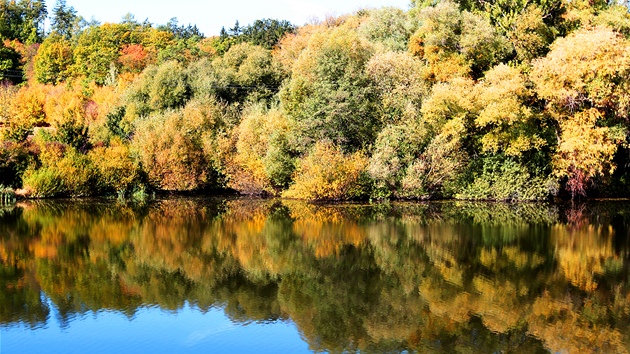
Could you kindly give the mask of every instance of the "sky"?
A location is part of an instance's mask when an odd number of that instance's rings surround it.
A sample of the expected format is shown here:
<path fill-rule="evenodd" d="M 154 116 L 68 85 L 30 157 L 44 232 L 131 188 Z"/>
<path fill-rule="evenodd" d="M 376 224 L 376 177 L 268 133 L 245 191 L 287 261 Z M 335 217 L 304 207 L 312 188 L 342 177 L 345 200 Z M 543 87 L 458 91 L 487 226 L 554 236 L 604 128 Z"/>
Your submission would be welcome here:
<path fill-rule="evenodd" d="M 287 20 L 296 25 L 302 25 L 315 19 L 323 19 L 330 15 L 338 16 L 356 11 L 363 8 L 377 8 L 388 6 L 404 9 L 409 8 L 410 0 L 270 0 L 266 1 L 246 0 L 224 0 L 218 1 L 184 0 L 171 1 L 161 0 L 108 0 L 104 1 L 86 0 L 66 0 L 66 5 L 74 7 L 78 14 L 89 20 L 93 18 L 102 23 L 109 22 L 119 22 L 125 14 L 131 13 L 137 21 L 141 22 L 146 19 L 155 24 L 166 24 L 170 18 L 176 17 L 180 25 L 194 24 L 207 36 L 218 35 L 221 27 L 231 28 L 237 19 L 240 25 L 250 24 L 257 19 L 271 18 L 269 19 Z M 55 5 L 56 0 L 45 0 L 50 14 Z"/>

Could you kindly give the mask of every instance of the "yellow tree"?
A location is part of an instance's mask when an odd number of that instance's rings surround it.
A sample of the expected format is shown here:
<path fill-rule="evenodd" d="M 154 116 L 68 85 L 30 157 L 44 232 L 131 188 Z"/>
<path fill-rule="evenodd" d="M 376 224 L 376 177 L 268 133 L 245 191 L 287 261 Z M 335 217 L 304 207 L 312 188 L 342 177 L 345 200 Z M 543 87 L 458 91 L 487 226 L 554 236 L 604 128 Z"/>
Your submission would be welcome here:
<path fill-rule="evenodd" d="M 546 57 L 534 62 L 531 78 L 535 84 L 538 95 L 547 101 L 546 111 L 556 120 L 558 131 L 558 148 L 553 158 L 555 175 L 560 178 L 567 178 L 567 187 L 573 195 L 580 194 L 585 195 L 587 185 L 592 178 L 610 173 L 614 170 L 615 166 L 612 160 L 620 144 L 624 141 L 626 128 L 622 125 L 630 110 L 630 42 L 618 33 L 607 27 L 597 27 L 580 30 L 556 41 Z"/>

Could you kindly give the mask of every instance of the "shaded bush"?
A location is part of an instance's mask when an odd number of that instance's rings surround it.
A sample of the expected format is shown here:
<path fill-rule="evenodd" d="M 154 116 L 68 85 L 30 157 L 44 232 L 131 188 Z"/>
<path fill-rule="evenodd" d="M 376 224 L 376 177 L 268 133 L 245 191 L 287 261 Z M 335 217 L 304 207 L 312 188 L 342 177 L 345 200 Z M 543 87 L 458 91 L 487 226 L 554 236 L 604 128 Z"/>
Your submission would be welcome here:
<path fill-rule="evenodd" d="M 66 190 L 61 177 L 57 170 L 53 168 L 44 167 L 36 170 L 28 170 L 24 176 L 24 189 L 27 190 L 30 196 L 40 198 L 60 196 L 65 194 Z"/>
<path fill-rule="evenodd" d="M 20 187 L 22 184 L 22 176 L 32 159 L 29 150 L 24 145 L 6 141 L 8 142 L 0 142 L 0 185 L 16 188 Z"/>
<path fill-rule="evenodd" d="M 404 176 L 398 196 L 406 198 L 418 198 L 451 197 L 450 184 L 458 177 L 469 158 L 462 146 L 463 127 L 461 123 L 456 120 L 451 120 L 444 125 L 438 135 L 432 139 L 419 157 L 408 167 Z"/>

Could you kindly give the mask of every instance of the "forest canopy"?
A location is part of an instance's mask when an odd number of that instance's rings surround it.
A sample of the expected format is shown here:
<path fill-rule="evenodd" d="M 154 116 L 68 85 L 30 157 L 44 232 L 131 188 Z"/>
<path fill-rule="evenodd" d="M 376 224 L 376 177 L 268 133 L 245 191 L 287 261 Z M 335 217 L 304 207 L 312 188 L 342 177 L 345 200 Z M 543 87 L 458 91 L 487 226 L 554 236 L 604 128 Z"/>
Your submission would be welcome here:
<path fill-rule="evenodd" d="M 630 152 L 628 144 L 630 101 L 630 15 L 627 6 L 599 1 L 538 0 L 534 1 L 414 1 L 407 10 L 392 8 L 367 9 L 298 26 L 284 20 L 261 19 L 244 26 L 238 23 L 208 38 L 194 25 L 180 25 L 175 18 L 162 25 L 136 21 L 130 14 L 117 23 L 88 22 L 62 0 L 49 13 L 43 1 L 1 1 L 0 21 L 0 184 L 29 197 L 116 195 L 123 197 L 155 191 L 190 192 L 233 190 L 242 193 L 315 200 L 451 198 L 493 200 L 543 200 L 554 197 L 630 196 Z M 51 27 L 46 33 L 43 25 L 48 17 Z"/>

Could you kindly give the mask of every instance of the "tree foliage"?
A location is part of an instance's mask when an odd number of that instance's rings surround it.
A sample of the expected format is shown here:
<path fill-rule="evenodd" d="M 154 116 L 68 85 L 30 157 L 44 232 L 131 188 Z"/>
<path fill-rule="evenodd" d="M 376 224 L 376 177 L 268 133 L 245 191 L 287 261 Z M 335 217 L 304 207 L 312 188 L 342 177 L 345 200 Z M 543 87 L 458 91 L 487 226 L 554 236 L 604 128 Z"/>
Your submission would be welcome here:
<path fill-rule="evenodd" d="M 73 36 L 75 24 L 78 20 L 77 12 L 72 6 L 68 7 L 65 0 L 57 0 L 54 7 L 52 11 L 51 26 L 51 31 L 69 40 Z"/>
<path fill-rule="evenodd" d="M 373 52 L 371 46 L 349 28 L 344 26 L 313 35 L 308 45 L 300 55 L 293 67 L 291 79 L 285 87 L 281 96 L 288 114 L 295 119 L 302 134 L 300 138 L 303 144 L 310 146 L 318 140 L 329 139 L 347 151 L 355 151 L 373 142 L 380 128 L 374 99 L 375 93 L 373 84 L 364 67 Z"/>
<path fill-rule="evenodd" d="M 241 43 L 248 43 L 262 47 L 270 50 L 274 48 L 283 37 L 296 31 L 296 26 L 285 20 L 269 19 L 261 19 L 241 28 L 237 20 L 234 27 L 227 30 L 223 27 L 218 37 L 215 37 L 212 44 L 218 54 L 222 54 L 228 51 L 233 45 Z"/>
<path fill-rule="evenodd" d="M 40 0 L 2 0 L 0 3 L 0 40 L 8 39 L 12 40 L 16 39 L 23 43 L 29 44 L 41 42 L 44 36 L 44 22 L 47 16 L 47 11 L 45 2 Z"/>
<path fill-rule="evenodd" d="M 64 82 L 72 76 L 73 54 L 73 50 L 70 42 L 60 35 L 50 34 L 44 41 L 38 50 L 38 54 L 35 58 L 34 71 L 36 80 L 41 83 L 58 84 Z"/>
<path fill-rule="evenodd" d="M 447 0 L 421 10 L 419 16 L 422 24 L 411 39 L 410 48 L 413 53 L 427 61 L 431 69 L 428 74 L 431 80 L 445 81 L 452 77 L 468 75 L 480 78 L 485 71 L 505 57 L 508 51 L 508 42 L 491 24 L 488 20 L 479 15 L 466 11 L 460 10 L 456 3 Z"/>
<path fill-rule="evenodd" d="M 621 123 L 626 122 L 630 106 L 627 84 L 630 72 L 630 62 L 627 54 L 630 49 L 630 42 L 609 28 L 597 27 L 577 31 L 564 38 L 559 39 L 552 45 L 551 50 L 547 56 L 535 62 L 531 77 L 535 84 L 538 94 L 547 100 L 547 108 L 557 122 L 559 129 L 559 138 L 558 149 L 554 157 L 554 169 L 557 176 L 568 178 L 567 187 L 573 195 L 585 195 L 590 181 L 596 177 L 610 174 L 616 167 L 612 161 L 618 147 L 625 142 L 626 126 Z"/>

